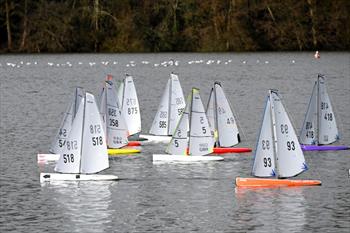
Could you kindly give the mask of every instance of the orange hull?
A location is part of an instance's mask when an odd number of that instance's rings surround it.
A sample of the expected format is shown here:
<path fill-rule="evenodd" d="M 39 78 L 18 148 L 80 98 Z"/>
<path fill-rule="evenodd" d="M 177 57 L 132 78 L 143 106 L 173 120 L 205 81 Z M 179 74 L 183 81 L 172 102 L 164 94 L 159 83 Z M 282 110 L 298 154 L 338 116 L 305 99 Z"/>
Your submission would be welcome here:
<path fill-rule="evenodd" d="M 139 141 L 129 141 L 127 145 L 128 146 L 141 146 L 141 142 Z"/>
<path fill-rule="evenodd" d="M 317 180 L 299 180 L 279 179 L 275 179 L 255 178 L 243 178 L 237 177 L 236 180 L 236 186 L 239 187 L 276 187 L 297 186 L 308 186 L 321 185 L 321 181 Z"/>

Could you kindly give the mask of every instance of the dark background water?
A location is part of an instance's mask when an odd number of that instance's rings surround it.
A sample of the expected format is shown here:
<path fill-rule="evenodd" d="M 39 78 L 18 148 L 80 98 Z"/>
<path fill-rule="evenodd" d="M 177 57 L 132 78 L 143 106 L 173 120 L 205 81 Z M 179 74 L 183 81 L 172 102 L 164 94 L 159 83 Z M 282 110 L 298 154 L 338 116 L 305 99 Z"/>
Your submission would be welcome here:
<path fill-rule="evenodd" d="M 39 182 L 39 172 L 53 172 L 54 164 L 37 166 L 36 153 L 46 153 L 61 120 L 62 114 L 71 98 L 75 86 L 80 86 L 97 95 L 107 74 L 113 74 L 116 79 L 122 79 L 127 72 L 134 77 L 141 107 L 143 134 L 148 132 L 170 72 L 177 72 L 186 96 L 192 87 L 199 87 L 205 104 L 214 81 L 221 81 L 227 96 L 237 114 L 243 140 L 242 146 L 254 147 L 261 121 L 265 98 L 269 88 L 279 89 L 297 133 L 301 127 L 313 85 L 318 73 L 326 74 L 329 94 L 335 110 L 338 125 L 341 135 L 341 144 L 350 145 L 350 52 L 338 53 L 321 53 L 321 59 L 315 60 L 312 53 L 231 53 L 203 54 L 199 53 L 129 54 L 0 55 L 0 127 L 1 156 L 0 169 L 1 178 L 0 189 L 1 206 L 0 232 L 35 232 L 39 231 L 60 232 L 144 232 L 148 231 L 185 232 L 195 231 L 202 232 L 311 232 L 348 232 L 350 227 L 350 179 L 347 172 L 350 167 L 350 151 L 306 152 L 305 157 L 310 170 L 297 177 L 304 179 L 321 179 L 324 185 L 318 187 L 263 189 L 236 189 L 234 183 L 235 176 L 249 177 L 253 160 L 252 153 L 224 155 L 225 161 L 202 164 L 152 164 L 152 153 L 164 153 L 165 145 L 144 146 L 140 155 L 110 158 L 110 168 L 102 173 L 118 175 L 122 180 L 115 182 L 90 182 L 49 184 L 41 186 Z M 165 66 L 160 64 L 171 59 L 179 61 L 179 66 Z"/>

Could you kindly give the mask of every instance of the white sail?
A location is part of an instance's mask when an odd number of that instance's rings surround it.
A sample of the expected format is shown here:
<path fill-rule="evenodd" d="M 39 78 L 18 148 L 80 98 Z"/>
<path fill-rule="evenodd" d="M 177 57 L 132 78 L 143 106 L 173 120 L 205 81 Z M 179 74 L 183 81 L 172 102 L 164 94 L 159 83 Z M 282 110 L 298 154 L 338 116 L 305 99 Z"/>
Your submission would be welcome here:
<path fill-rule="evenodd" d="M 57 154 L 61 154 L 67 138 L 71 129 L 71 126 L 79 107 L 80 102 L 83 97 L 83 89 L 78 87 L 75 90 L 75 92 L 74 97 L 72 101 L 65 112 L 63 114 L 63 118 L 59 128 L 51 145 L 49 151 L 52 153 Z"/>
<path fill-rule="evenodd" d="M 254 163 L 252 171 L 252 175 L 259 177 L 266 177 L 275 176 L 276 174 L 274 151 L 272 126 L 271 111 L 271 105 L 270 96 L 268 96 L 265 107 L 263 119 L 255 151 L 255 156 Z"/>
<path fill-rule="evenodd" d="M 120 85 L 124 87 L 123 93 L 122 106 L 122 110 L 123 116 L 127 125 L 130 136 L 138 133 L 141 132 L 141 119 L 139 103 L 135 87 L 132 76 L 127 75 L 124 80 L 124 85 Z"/>
<path fill-rule="evenodd" d="M 277 141 L 275 150 L 276 154 L 276 158 L 277 168 L 278 177 L 283 178 L 292 177 L 297 175 L 306 170 L 307 170 L 307 166 L 305 162 L 305 159 L 293 127 L 281 100 L 276 91 L 270 91 L 271 105 L 272 114 L 274 114 L 275 122 L 275 140 Z"/>
<path fill-rule="evenodd" d="M 172 135 L 177 125 L 179 119 L 186 105 L 184 98 L 182 89 L 177 75 L 172 73 L 170 78 L 167 83 L 166 87 L 162 96 L 160 104 L 150 130 L 150 134 L 157 135 Z"/>
<path fill-rule="evenodd" d="M 167 153 L 175 155 L 187 155 L 188 146 L 189 124 L 189 114 L 191 106 L 191 94 L 190 94 L 187 99 L 187 103 L 185 109 L 182 114 L 178 123 L 178 125 L 166 150 Z"/>
<path fill-rule="evenodd" d="M 123 81 L 117 80 L 116 81 L 116 87 L 118 99 L 118 105 L 119 109 L 122 109 L 123 100 L 124 92 L 124 79 Z"/>
<path fill-rule="evenodd" d="M 107 122 L 106 118 L 107 108 L 107 92 L 105 87 L 103 87 L 101 92 L 99 96 L 99 109 L 102 122 L 103 126 L 104 132 L 107 132 Z"/>
<path fill-rule="evenodd" d="M 218 145 L 222 147 L 231 147 L 239 143 L 239 133 L 236 121 L 232 111 L 230 105 L 220 84 L 216 82 L 214 85 L 215 101 L 216 109 L 216 114 L 214 114 L 217 118 Z"/>
<path fill-rule="evenodd" d="M 100 102 L 103 104 L 100 109 L 100 113 L 105 120 L 104 127 L 107 137 L 107 143 L 108 147 L 113 148 L 120 148 L 128 144 L 128 132 L 126 124 L 124 120 L 118 107 L 118 99 L 116 89 L 111 81 L 106 81 L 104 90 L 103 95 L 105 101 Z"/>
<path fill-rule="evenodd" d="M 90 93 L 86 93 L 85 102 L 85 110 L 82 137 L 81 163 L 80 172 L 88 174 L 95 173 L 99 172 L 109 167 L 109 163 L 108 158 L 106 141 L 105 134 L 100 116 L 94 96 Z"/>
<path fill-rule="evenodd" d="M 318 104 L 318 82 L 315 82 L 312 93 L 309 103 L 306 115 L 305 114 L 305 119 L 301 130 L 300 137 L 300 143 L 310 145 L 316 144 L 318 140 L 317 124 L 318 124 L 317 116 L 318 116 L 317 112 L 318 110 L 317 108 Z"/>
<path fill-rule="evenodd" d="M 85 98 L 82 98 L 79 106 L 78 111 L 75 118 L 74 118 L 72 126 L 69 134 L 63 147 L 58 161 L 55 167 L 55 171 L 63 173 L 79 173 L 80 170 L 81 147 L 82 137 L 83 123 L 85 103 Z"/>
<path fill-rule="evenodd" d="M 206 113 L 208 121 L 212 131 L 213 131 L 215 136 L 215 141 L 217 138 L 217 128 L 215 119 L 214 106 L 215 96 L 214 92 L 214 88 L 212 88 L 210 93 L 207 108 Z"/>
<path fill-rule="evenodd" d="M 329 144 L 334 142 L 338 140 L 339 139 L 339 135 L 336 122 L 335 117 L 333 110 L 328 93 L 327 92 L 325 81 L 324 77 L 320 76 L 318 76 L 319 88 L 319 130 L 318 137 L 319 135 L 318 142 L 320 144 Z"/>
<path fill-rule="evenodd" d="M 190 117 L 190 124 L 189 147 L 189 155 L 204 155 L 209 154 L 213 152 L 214 140 L 205 112 L 198 89 L 192 88 L 192 99 Z"/>
<path fill-rule="evenodd" d="M 162 96 L 161 101 L 154 119 L 150 130 L 150 134 L 157 135 L 168 135 L 169 117 L 170 111 L 169 113 L 170 90 L 171 80 L 169 79 L 167 83 L 166 87 Z"/>
<path fill-rule="evenodd" d="M 168 131 L 168 135 L 172 135 L 173 134 L 182 113 L 186 105 L 184 96 L 182 88 L 177 74 L 171 73 L 171 79 L 170 98 L 169 115 Z"/>

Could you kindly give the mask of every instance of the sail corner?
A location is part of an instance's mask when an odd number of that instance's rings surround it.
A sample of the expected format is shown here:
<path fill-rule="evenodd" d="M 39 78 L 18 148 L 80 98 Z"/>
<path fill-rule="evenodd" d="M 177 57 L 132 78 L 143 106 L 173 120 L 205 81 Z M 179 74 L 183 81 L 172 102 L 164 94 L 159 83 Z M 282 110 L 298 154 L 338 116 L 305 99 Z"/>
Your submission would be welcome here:
<path fill-rule="evenodd" d="M 305 171 L 309 169 L 309 168 L 305 162 L 303 164 L 302 170 Z"/>

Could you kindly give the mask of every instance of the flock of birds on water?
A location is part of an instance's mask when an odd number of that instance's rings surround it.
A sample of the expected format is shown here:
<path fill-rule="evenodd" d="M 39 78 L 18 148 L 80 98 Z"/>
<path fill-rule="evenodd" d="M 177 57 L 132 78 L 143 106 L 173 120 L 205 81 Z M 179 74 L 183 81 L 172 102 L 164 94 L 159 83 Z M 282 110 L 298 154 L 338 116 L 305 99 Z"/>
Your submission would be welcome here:
<path fill-rule="evenodd" d="M 156 63 L 151 63 L 150 61 L 144 60 L 139 63 L 132 60 L 126 64 L 122 64 L 117 61 L 107 61 L 109 60 L 98 62 L 94 61 L 84 62 L 86 63 L 80 61 L 75 63 L 68 61 L 63 63 L 46 62 L 42 64 L 51 67 L 69 67 L 87 65 L 91 67 L 100 65 L 107 66 L 122 65 L 126 67 L 134 67 L 138 65 L 149 65 L 155 67 L 181 66 L 180 61 L 171 59 L 169 60 L 163 61 Z M 215 60 L 211 59 L 207 60 L 199 59 L 201 60 L 192 60 L 182 63 L 188 65 L 206 64 L 207 65 L 228 65 L 232 63 L 232 59 L 224 60 Z M 37 61 L 32 62 L 24 61 L 17 62 L 9 62 L 3 63 L 5 64 L 0 63 L 0 67 L 4 67 L 21 68 L 27 66 L 31 66 L 42 65 Z M 259 60 L 249 62 L 245 60 L 240 61 L 241 64 L 267 64 L 271 63 L 267 60 L 263 61 Z M 295 60 L 291 60 L 290 63 L 295 65 L 296 61 Z"/>
<path fill-rule="evenodd" d="M 232 59 L 224 60 L 211 60 L 213 59 L 205 60 L 202 59 L 198 60 L 191 60 L 184 63 L 190 65 L 196 64 L 217 65 L 223 64 L 226 65 L 232 63 Z M 151 65 L 154 67 L 159 67 L 178 66 L 180 65 L 180 61 L 171 59 L 169 60 L 151 64 L 151 62 L 145 60 L 141 61 L 141 65 Z M 39 61 L 29 62 L 21 61 L 17 63 L 10 62 L 6 62 L 5 64 L 0 63 L 0 67 L 6 67 L 20 68 L 26 66 L 39 65 Z M 104 66 L 115 65 L 121 64 L 117 61 L 103 61 L 99 62 L 91 61 L 87 63 L 90 67 L 100 64 Z M 74 65 L 70 61 L 63 63 L 59 63 L 47 62 L 46 65 L 50 67 L 71 67 Z M 124 65 L 127 67 L 134 67 L 138 64 L 134 61 L 132 60 L 128 63 Z M 269 60 L 261 61 L 258 58 L 255 62 L 255 64 L 269 64 Z M 317 50 L 314 55 L 314 59 L 319 59 L 321 54 Z M 241 63 L 244 64 L 250 64 L 246 60 L 242 60 Z M 289 63 L 295 64 L 296 62 L 293 58 Z M 75 65 L 84 65 L 84 62 L 79 62 Z"/>

